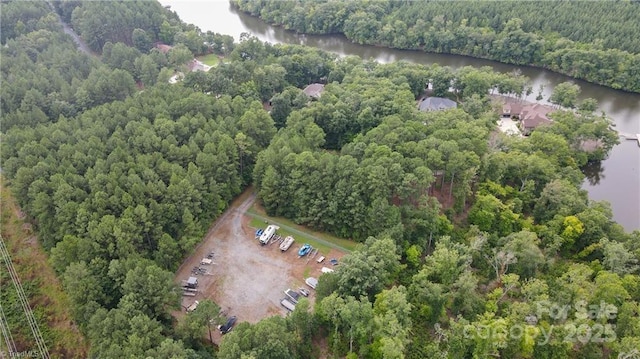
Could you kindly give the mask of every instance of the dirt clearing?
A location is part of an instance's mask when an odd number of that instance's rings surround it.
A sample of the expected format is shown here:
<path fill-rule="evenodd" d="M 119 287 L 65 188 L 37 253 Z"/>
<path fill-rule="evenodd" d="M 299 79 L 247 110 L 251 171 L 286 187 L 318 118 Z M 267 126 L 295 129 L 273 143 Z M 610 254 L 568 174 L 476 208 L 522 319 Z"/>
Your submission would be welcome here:
<path fill-rule="evenodd" d="M 312 303 L 315 295 L 314 291 L 307 287 L 304 283 L 305 276 L 319 277 L 323 266 L 332 267 L 328 261 L 331 257 L 339 259 L 345 254 L 333 248 L 323 263 L 317 263 L 320 253 L 315 258 L 305 257 L 300 258 L 297 253 L 302 244 L 298 238 L 287 252 L 280 252 L 278 242 L 262 246 L 255 238 L 256 229 L 249 226 L 250 218 L 245 214 L 255 201 L 255 195 L 250 188 L 233 202 L 230 208 L 216 221 L 192 256 L 185 261 L 178 271 L 176 279 L 178 283 L 193 275 L 191 272 L 194 267 L 199 266 L 206 269 L 207 273 L 197 276 L 199 293 L 194 297 L 183 297 L 182 302 L 183 310 L 197 300 L 210 299 L 217 303 L 228 316 L 234 315 L 238 317 L 238 321 L 255 323 L 266 317 L 274 315 L 286 315 L 287 311 L 279 302 L 285 296 L 284 291 L 289 288 L 296 290 L 300 287 L 308 288 L 311 293 L 309 297 Z M 214 252 L 212 264 L 204 265 L 199 264 L 210 252 Z"/>

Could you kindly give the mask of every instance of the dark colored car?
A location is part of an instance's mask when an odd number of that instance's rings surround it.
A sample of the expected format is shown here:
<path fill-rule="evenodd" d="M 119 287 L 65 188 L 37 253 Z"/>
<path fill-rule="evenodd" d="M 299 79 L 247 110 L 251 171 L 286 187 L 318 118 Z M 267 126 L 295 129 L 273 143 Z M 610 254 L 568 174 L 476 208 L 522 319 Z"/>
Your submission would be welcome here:
<path fill-rule="evenodd" d="M 221 334 L 225 334 L 231 331 L 237 320 L 236 316 L 233 316 L 229 318 L 225 324 L 219 327 Z"/>

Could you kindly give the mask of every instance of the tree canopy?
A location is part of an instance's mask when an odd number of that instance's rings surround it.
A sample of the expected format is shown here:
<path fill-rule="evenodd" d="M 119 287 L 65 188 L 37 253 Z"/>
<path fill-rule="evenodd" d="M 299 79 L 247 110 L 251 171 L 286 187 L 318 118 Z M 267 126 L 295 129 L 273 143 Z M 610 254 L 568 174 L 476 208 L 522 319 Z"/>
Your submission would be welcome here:
<path fill-rule="evenodd" d="M 580 79 L 622 90 L 640 92 L 638 73 L 640 58 L 639 26 L 640 18 L 637 2 L 550 2 L 516 1 L 494 2 L 427 2 L 380 1 L 370 2 L 332 1 L 296 2 L 291 1 L 232 0 L 233 4 L 241 10 L 270 22 L 301 33 L 324 34 L 341 33 L 356 43 L 387 46 L 392 48 L 422 50 L 429 52 L 457 54 L 489 59 L 511 64 L 539 66 Z"/>
<path fill-rule="evenodd" d="M 34 226 L 73 304 L 74 319 L 91 343 L 91 357 L 210 358 L 314 358 L 323 350 L 336 357 L 390 358 L 465 357 L 599 357 L 632 353 L 640 341 L 638 324 L 640 232 L 626 233 L 613 220 L 607 203 L 590 201 L 581 187 L 584 164 L 604 159 L 618 140 L 607 119 L 583 108 L 578 111 L 559 109 L 549 114 L 553 122 L 525 137 L 508 136 L 497 131 L 498 115 L 490 93 L 498 93 L 519 100 L 527 90 L 527 79 L 517 74 L 497 74 L 487 68 L 426 66 L 401 62 L 381 64 L 352 57 L 343 58 L 301 46 L 267 44 L 245 35 L 238 44 L 188 26 L 156 4 L 134 3 L 149 19 L 135 19 L 124 2 L 56 3 L 57 12 L 102 50 L 101 60 L 78 51 L 43 2 L 10 2 L 3 6 L 1 62 L 2 168 L 19 203 Z M 172 273 L 200 240 L 208 226 L 251 183 L 267 212 L 362 243 L 333 272 L 320 276 L 315 306 L 304 297 L 289 317 L 269 317 L 255 324 L 241 323 L 225 337 L 216 354 L 207 342 L 219 308 L 208 300 L 176 326 L 170 313 L 179 305 Z M 343 14 L 334 23 L 304 22 L 327 31 L 373 31 L 378 24 L 372 20 L 401 15 L 400 9 L 421 4 L 321 2 L 305 6 L 318 6 L 318 21 Z M 209 71 L 189 74 L 176 85 L 166 81 L 182 57 L 210 49 L 226 55 L 225 61 Z M 536 39 L 527 23 L 497 18 L 498 42 L 508 49 L 512 36 Z M 421 112 L 416 103 L 427 89 L 461 104 L 453 110 Z M 92 34 L 90 8 L 124 25 L 113 33 Z M 569 83 L 557 89 L 557 104 L 571 108 L 574 89 Z M 325 85 L 320 98 L 309 99 L 301 89 L 312 82 Z M 172 55 L 148 48 L 156 39 L 176 45 Z M 591 305 L 616 308 L 615 316 L 588 315 Z M 384 31 L 410 35 L 412 31 L 396 21 Z M 432 27 L 463 20 L 434 19 Z M 494 28 L 478 16 L 472 26 Z M 586 141 L 600 144 L 594 152 L 584 147 Z M 553 306 L 568 306 L 565 318 Z M 299 7 L 286 14 L 300 18 Z"/>

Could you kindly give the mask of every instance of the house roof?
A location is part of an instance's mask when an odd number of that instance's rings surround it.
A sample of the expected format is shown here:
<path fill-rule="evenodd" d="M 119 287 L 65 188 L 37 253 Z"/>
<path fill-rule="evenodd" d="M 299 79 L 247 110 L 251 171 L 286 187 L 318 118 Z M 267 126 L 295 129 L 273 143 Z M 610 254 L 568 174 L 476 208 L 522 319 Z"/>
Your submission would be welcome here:
<path fill-rule="evenodd" d="M 306 95 L 310 97 L 319 98 L 321 94 L 324 90 L 325 84 L 315 83 L 307 86 L 303 89 L 303 91 Z"/>
<path fill-rule="evenodd" d="M 165 54 L 169 52 L 172 48 L 172 46 L 165 44 L 160 43 L 156 44 L 156 49 L 157 47 L 159 51 Z"/>
<path fill-rule="evenodd" d="M 580 146 L 581 149 L 586 152 L 593 152 L 602 147 L 602 144 L 600 140 L 588 139 L 586 140 L 581 141 Z"/>
<path fill-rule="evenodd" d="M 188 64 L 188 67 L 190 71 L 203 71 L 205 72 L 207 71 L 212 67 L 207 65 L 196 59 L 192 59 Z"/>
<path fill-rule="evenodd" d="M 503 114 L 519 115 L 522 109 L 522 104 L 516 103 L 506 103 L 503 107 Z"/>
<path fill-rule="evenodd" d="M 529 117 L 542 116 L 546 117 L 547 113 L 551 112 L 551 108 L 548 107 L 541 104 L 535 104 L 531 105 L 527 105 L 522 108 L 520 115 L 522 119 L 525 119 Z"/>
<path fill-rule="evenodd" d="M 544 124 L 547 124 L 553 122 L 546 115 L 553 110 L 547 106 L 540 104 L 534 104 L 530 105 L 524 106 L 520 114 L 520 117 L 523 123 L 523 127 L 532 129 Z"/>
<path fill-rule="evenodd" d="M 522 120 L 523 127 L 529 129 L 537 128 L 537 127 L 541 125 L 545 125 L 551 123 L 552 121 L 545 116 L 547 115 L 536 113 L 534 114 L 530 114 Z"/>
<path fill-rule="evenodd" d="M 429 97 L 424 99 L 420 102 L 418 106 L 420 111 L 435 111 L 448 109 L 457 107 L 457 103 L 451 100 L 446 98 L 434 97 Z"/>

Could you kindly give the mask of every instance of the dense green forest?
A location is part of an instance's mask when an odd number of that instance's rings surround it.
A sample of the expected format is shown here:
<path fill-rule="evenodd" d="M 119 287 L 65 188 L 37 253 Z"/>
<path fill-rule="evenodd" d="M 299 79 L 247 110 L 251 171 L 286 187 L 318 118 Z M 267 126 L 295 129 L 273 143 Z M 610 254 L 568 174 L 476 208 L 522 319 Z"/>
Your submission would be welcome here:
<path fill-rule="evenodd" d="M 324 34 L 340 33 L 356 43 L 386 46 L 394 48 L 421 50 L 429 52 L 457 54 L 489 59 L 511 64 L 539 66 L 576 78 L 618 89 L 640 93 L 640 2 L 510 1 L 451 2 L 447 1 L 420 2 L 408 1 L 289 1 L 231 0 L 240 9 L 266 21 L 301 33 Z"/>
<path fill-rule="evenodd" d="M 103 38 L 108 54 L 99 59 L 78 50 L 70 37 L 64 34 L 56 16 L 45 2 L 15 2 L 2 3 L 3 40 L 1 69 L 2 143 L 2 168 L 18 201 L 36 227 L 43 245 L 50 253 L 50 262 L 61 278 L 65 289 L 74 303 L 73 313 L 81 330 L 91 341 L 91 357 L 193 357 L 199 346 L 199 332 L 173 328 L 170 311 L 179 307 L 178 294 L 173 288 L 173 272 L 185 254 L 198 242 L 209 224 L 250 179 L 251 160 L 237 149 L 239 144 L 259 151 L 276 129 L 260 103 L 251 99 L 225 97 L 219 100 L 181 87 L 170 87 L 165 80 L 185 62 L 171 52 L 166 55 L 148 47 L 145 52 L 118 42 L 121 32 Z M 201 47 L 205 39 L 209 44 L 204 51 L 217 51 L 221 54 L 231 50 L 230 37 L 201 32 L 174 19 L 154 2 L 137 2 L 139 6 L 162 18 L 173 29 L 172 42 L 182 58 L 192 59 L 187 33 L 196 33 Z M 78 11 L 83 6 L 100 6 L 104 12 L 117 12 L 125 3 L 101 2 L 97 3 L 74 3 L 74 21 L 89 21 L 90 13 Z M 153 28 L 136 29 L 150 33 L 150 41 L 156 40 Z M 91 33 L 82 37 L 90 43 L 98 43 Z M 249 170 L 241 171 L 241 156 Z M 18 327 L 20 323 L 10 322 L 9 327 Z M 159 78 L 162 85 L 152 87 Z"/>
<path fill-rule="evenodd" d="M 55 8 L 102 58 L 79 52 L 46 3 L 13 1 L 2 4 L 3 45 L 1 50 L 2 169 L 17 199 L 35 228 L 72 302 L 76 322 L 91 344 L 91 358 L 312 358 L 327 350 L 332 357 L 365 358 L 597 358 L 636 355 L 640 342 L 640 277 L 640 232 L 626 233 L 613 219 L 608 203 L 590 201 L 580 186 L 584 178 L 580 166 L 603 159 L 618 141 L 606 117 L 593 114 L 585 103 L 576 111 L 558 110 L 551 115 L 554 124 L 536 130 L 527 138 L 509 137 L 496 130 L 497 113 L 490 92 L 518 98 L 531 91 L 525 77 L 469 67 L 458 70 L 400 62 L 384 65 L 354 57 L 338 58 L 310 47 L 266 44 L 246 35 L 238 42 L 185 24 L 154 2 L 59 2 Z M 197 244 L 212 221 L 252 182 L 267 212 L 363 243 L 345 258 L 334 274 L 321 275 L 313 310 L 305 298 L 290 316 L 267 318 L 256 324 L 240 323 L 215 351 L 204 337 L 219 308 L 207 300 L 178 324 L 170 314 L 180 303 L 172 272 Z M 209 72 L 188 72 L 181 83 L 170 85 L 166 80 L 196 54 L 211 52 L 226 58 Z M 459 100 L 459 108 L 441 112 L 419 112 L 415 103 L 429 84 L 434 94 Z M 312 82 L 327 83 L 320 99 L 310 101 L 300 89 Z M 92 32 L 98 14 L 119 27 L 115 32 Z M 167 55 L 150 46 L 158 40 L 175 46 Z M 587 140 L 602 144 L 598 151 L 584 151 Z"/>

